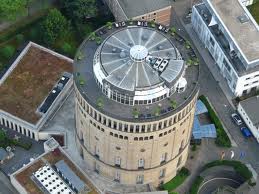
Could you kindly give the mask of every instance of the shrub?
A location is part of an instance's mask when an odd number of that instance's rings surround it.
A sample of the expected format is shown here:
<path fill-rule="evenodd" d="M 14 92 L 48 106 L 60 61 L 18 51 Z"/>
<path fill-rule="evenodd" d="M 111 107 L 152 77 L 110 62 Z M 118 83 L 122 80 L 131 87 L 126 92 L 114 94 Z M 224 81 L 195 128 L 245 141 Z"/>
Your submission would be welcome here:
<path fill-rule="evenodd" d="M 17 44 L 21 44 L 24 40 L 24 35 L 22 34 L 17 34 L 16 37 L 16 41 L 19 43 Z"/>
<path fill-rule="evenodd" d="M 225 131 L 223 126 L 215 111 L 213 109 L 207 99 L 204 95 L 201 95 L 199 98 L 205 105 L 207 107 L 208 111 L 209 114 L 211 119 L 215 125 L 217 133 L 217 137 L 215 141 L 216 145 L 223 147 L 231 147 L 231 143 L 229 138 L 226 132 Z"/>
<path fill-rule="evenodd" d="M 31 142 L 22 142 L 19 140 L 12 140 L 13 143 L 12 144 L 16 146 L 18 146 L 25 149 L 25 150 L 29 150 L 31 148 L 32 144 Z"/>
<path fill-rule="evenodd" d="M 166 190 L 171 191 L 175 189 L 185 181 L 185 180 L 190 174 L 189 170 L 187 168 L 183 167 L 177 174 L 175 177 L 168 182 L 161 186 L 162 189 Z"/>
<path fill-rule="evenodd" d="M 193 146 L 192 144 L 191 151 L 196 151 L 197 147 L 195 143 Z"/>
<path fill-rule="evenodd" d="M 104 104 L 103 98 L 99 97 L 97 100 L 97 106 L 100 108 L 102 108 Z"/>
<path fill-rule="evenodd" d="M 204 179 L 202 178 L 204 177 L 198 176 L 195 180 L 190 189 L 190 194 L 197 194 L 200 186 Z"/>
<path fill-rule="evenodd" d="M 4 47 L 0 50 L 0 54 L 3 58 L 7 59 L 9 59 L 14 55 L 15 51 L 15 48 L 13 46 L 9 45 L 8 45 Z"/>
<path fill-rule="evenodd" d="M 175 109 L 177 105 L 176 101 L 174 100 L 170 100 L 170 102 L 171 108 Z"/>
<path fill-rule="evenodd" d="M 140 113 L 138 109 L 136 108 L 134 108 L 132 112 L 132 113 L 134 117 L 134 118 L 138 118 L 138 117 Z"/>
<path fill-rule="evenodd" d="M 66 54 L 70 54 L 68 55 L 72 54 L 73 50 L 72 46 L 68 43 L 66 42 L 62 45 L 62 49 L 61 47 L 62 51 Z"/>

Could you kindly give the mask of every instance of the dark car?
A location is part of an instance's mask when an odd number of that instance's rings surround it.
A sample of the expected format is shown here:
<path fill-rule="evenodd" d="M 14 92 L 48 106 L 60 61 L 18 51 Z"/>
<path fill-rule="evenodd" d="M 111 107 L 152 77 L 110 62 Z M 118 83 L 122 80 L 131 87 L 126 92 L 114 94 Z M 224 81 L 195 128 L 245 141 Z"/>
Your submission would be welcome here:
<path fill-rule="evenodd" d="M 248 138 L 249 137 L 253 136 L 252 135 L 250 131 L 247 127 L 243 127 L 240 129 L 243 135 Z"/>

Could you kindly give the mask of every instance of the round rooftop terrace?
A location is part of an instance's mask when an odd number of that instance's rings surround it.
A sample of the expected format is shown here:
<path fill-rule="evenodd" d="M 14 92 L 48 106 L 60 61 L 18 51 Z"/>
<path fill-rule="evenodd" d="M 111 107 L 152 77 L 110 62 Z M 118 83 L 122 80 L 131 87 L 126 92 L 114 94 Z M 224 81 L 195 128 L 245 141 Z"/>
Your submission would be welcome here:
<path fill-rule="evenodd" d="M 181 56 L 170 40 L 165 35 L 151 28 L 136 27 L 136 26 L 121 29 L 115 32 L 104 41 L 100 49 L 100 57 L 94 65 L 99 66 L 100 64 L 100 68 L 95 68 L 95 74 L 97 78 L 101 83 L 106 82 L 111 85 L 122 93 L 125 94 L 134 95 L 135 90 L 142 91 L 161 86 L 165 83 L 168 88 L 170 88 L 183 71 L 184 63 L 181 59 Z M 100 69 L 103 72 L 96 72 Z M 102 74 L 103 73 L 102 77 L 97 77 Z"/>
<path fill-rule="evenodd" d="M 93 34 L 88 37 L 81 45 L 74 61 L 75 82 L 80 92 L 89 103 L 109 115 L 125 119 L 132 119 L 132 109 L 136 110 L 141 115 L 153 115 L 153 109 L 159 107 L 161 114 L 165 114 L 184 105 L 184 103 L 190 100 L 197 90 L 198 70 L 198 66 L 187 66 L 183 60 L 188 58 L 186 49 L 182 41 L 177 41 L 178 37 L 171 38 L 166 28 L 160 25 L 139 26 L 137 21 L 123 23 L 126 25 L 115 25 L 111 27 L 105 26 L 99 29 Z M 184 90 L 178 92 L 177 87 L 184 87 Z M 172 108 L 172 100 L 175 107 Z"/>

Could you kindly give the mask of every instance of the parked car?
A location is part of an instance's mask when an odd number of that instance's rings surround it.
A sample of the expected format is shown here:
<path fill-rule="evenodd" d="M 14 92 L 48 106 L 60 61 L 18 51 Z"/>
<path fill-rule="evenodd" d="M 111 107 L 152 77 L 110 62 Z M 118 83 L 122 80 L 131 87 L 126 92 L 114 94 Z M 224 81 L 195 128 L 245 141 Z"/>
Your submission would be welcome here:
<path fill-rule="evenodd" d="M 238 126 L 242 124 L 243 123 L 240 116 L 238 114 L 234 113 L 231 115 L 231 116 L 234 121 Z"/>
<path fill-rule="evenodd" d="M 240 129 L 242 133 L 245 137 L 251 137 L 252 135 L 250 131 L 247 127 L 241 127 L 241 129 Z"/>

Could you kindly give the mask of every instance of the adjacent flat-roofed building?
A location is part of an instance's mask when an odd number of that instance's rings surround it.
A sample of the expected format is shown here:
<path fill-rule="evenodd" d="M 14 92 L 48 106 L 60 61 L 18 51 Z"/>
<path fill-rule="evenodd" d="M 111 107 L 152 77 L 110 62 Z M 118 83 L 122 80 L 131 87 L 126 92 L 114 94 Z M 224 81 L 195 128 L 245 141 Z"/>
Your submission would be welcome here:
<path fill-rule="evenodd" d="M 44 153 L 19 169 L 17 171 L 10 175 L 11 182 L 16 189 L 21 194 L 40 194 L 44 193 L 49 194 L 83 194 L 92 193 L 94 194 L 101 193 L 83 171 L 75 164 L 61 147 L 59 147 L 57 141 L 54 146 L 50 145 L 52 150 L 49 149 Z M 52 137 L 51 141 L 55 141 Z M 65 169 L 65 172 L 61 171 Z"/>
<path fill-rule="evenodd" d="M 259 27 L 245 6 L 238 0 L 204 0 L 204 3 L 193 6 L 192 19 L 192 25 L 198 36 L 215 61 L 215 65 L 226 80 L 229 87 L 235 96 L 241 96 L 252 91 L 259 89 Z"/>
<path fill-rule="evenodd" d="M 158 25 L 150 27 L 137 26 L 138 22 L 130 21 L 123 23 L 123 27 L 101 28 L 83 42 L 79 49 L 74 62 L 74 82 L 76 97 L 75 115 L 76 119 L 76 139 L 78 148 L 85 161 L 89 163 L 91 169 L 110 179 L 123 184 L 145 184 L 150 183 L 156 186 L 171 179 L 175 176 L 178 170 L 184 166 L 187 159 L 198 89 L 197 83 L 199 72 L 198 66 L 187 66 L 181 55 L 187 57 L 187 52 L 183 54 L 185 47 L 170 36 L 167 30 Z M 177 49 L 180 44 L 182 53 Z"/>
<path fill-rule="evenodd" d="M 10 129 L 14 130 L 31 138 L 37 140 L 42 139 L 46 139 L 50 136 L 45 133 L 40 135 L 40 131 L 42 127 L 71 91 L 73 82 L 72 75 L 72 66 L 73 60 L 34 43 L 30 42 L 23 50 L 14 62 L 0 80 L 0 124 Z"/>
<path fill-rule="evenodd" d="M 249 98 L 240 102 L 238 105 L 237 109 L 242 118 L 246 124 L 247 125 L 257 141 L 258 143 L 259 141 L 259 96 L 256 96 Z"/>
<path fill-rule="evenodd" d="M 117 21 L 122 21 L 132 19 L 132 20 L 136 20 L 155 21 L 156 23 L 160 23 L 167 26 L 170 25 L 171 13 L 171 7 L 172 1 L 168 0 L 105 0 L 114 16 Z"/>

